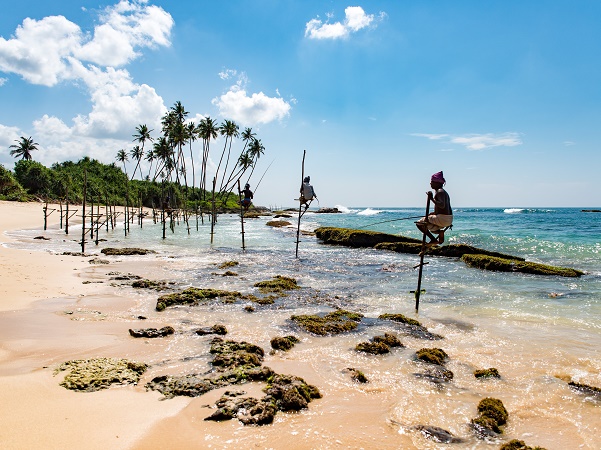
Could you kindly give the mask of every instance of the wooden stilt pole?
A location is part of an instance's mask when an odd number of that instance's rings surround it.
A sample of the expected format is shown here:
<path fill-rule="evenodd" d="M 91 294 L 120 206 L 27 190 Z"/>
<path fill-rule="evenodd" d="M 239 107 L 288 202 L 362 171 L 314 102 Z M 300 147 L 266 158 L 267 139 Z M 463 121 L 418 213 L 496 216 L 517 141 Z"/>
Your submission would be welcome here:
<path fill-rule="evenodd" d="M 298 222 L 297 229 L 296 250 L 295 257 L 298 258 L 298 250 L 300 239 L 300 226 L 302 214 L 302 202 L 301 204 L 299 200 Z M 302 163 L 302 167 L 301 186 L 303 185 L 304 175 L 304 167 L 306 152 L 304 149 L 303 154 Z"/>
<path fill-rule="evenodd" d="M 47 220 L 48 212 L 47 214 L 48 208 L 48 203 L 49 202 L 45 201 L 45 204 L 43 208 L 44 218 L 44 224 L 43 229 L 46 230 L 47 230 Z"/>
<path fill-rule="evenodd" d="M 81 244 L 82 254 L 85 253 L 85 245 L 86 223 L 86 204 L 87 182 L 87 170 L 84 169 L 84 177 L 83 194 L 82 217 L 82 233 Z"/>
<path fill-rule="evenodd" d="M 415 292 L 415 301 L 416 299 L 415 308 L 417 314 L 419 307 L 419 303 L 421 291 L 421 287 L 423 266 L 428 263 L 424 263 L 424 259 L 426 246 L 426 237 L 427 237 L 426 233 L 423 233 L 422 245 L 420 255 L 420 259 L 418 279 L 418 283 L 417 288 Z M 430 202 L 430 198 L 428 197 L 426 208 L 425 217 L 427 218 L 429 214 Z"/>
<path fill-rule="evenodd" d="M 65 200 L 66 204 L 65 223 L 65 234 L 68 235 L 69 221 L 69 205 L 68 188 L 66 189 L 66 193 Z"/>
<path fill-rule="evenodd" d="M 210 241 L 212 245 L 213 244 L 214 236 L 214 226 L 216 221 L 215 218 L 216 209 L 215 204 L 215 193 L 216 181 L 216 177 L 213 178 L 212 202 L 211 226 L 211 234 L 210 232 L 211 237 Z"/>
<path fill-rule="evenodd" d="M 240 208 L 241 227 L 242 243 L 242 248 L 244 251 L 245 247 L 245 241 L 244 220 L 244 213 L 243 209 L 241 193 L 240 186 L 240 181 L 239 178 L 237 183 L 238 185 L 239 198 Z"/>

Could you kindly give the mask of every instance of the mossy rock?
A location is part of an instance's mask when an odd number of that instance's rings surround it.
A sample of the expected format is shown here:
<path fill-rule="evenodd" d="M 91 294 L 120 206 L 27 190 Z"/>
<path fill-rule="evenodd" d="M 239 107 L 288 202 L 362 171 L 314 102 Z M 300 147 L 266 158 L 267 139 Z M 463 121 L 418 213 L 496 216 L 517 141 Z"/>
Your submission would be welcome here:
<path fill-rule="evenodd" d="M 203 289 L 192 287 L 190 287 L 178 293 L 163 295 L 157 299 L 156 310 L 161 311 L 170 306 L 177 305 L 183 305 L 188 304 L 195 305 L 203 301 L 206 301 L 211 299 L 220 298 L 227 302 L 231 302 L 243 297 L 241 293 L 234 291 L 229 291 L 214 289 Z"/>
<path fill-rule="evenodd" d="M 500 450 L 547 450 L 543 448 L 538 446 L 534 447 L 529 446 L 523 441 L 516 439 L 514 439 L 502 445 L 499 449 Z"/>
<path fill-rule="evenodd" d="M 369 382 L 368 378 L 367 378 L 363 372 L 357 369 L 353 368 L 348 368 L 347 371 L 349 371 L 351 375 L 351 380 L 355 382 L 364 384 Z"/>
<path fill-rule="evenodd" d="M 585 273 L 578 270 L 547 265 L 524 261 L 494 257 L 490 256 L 475 254 L 470 255 L 466 254 L 460 258 L 469 266 L 486 270 L 508 272 L 516 272 L 540 275 L 553 275 L 565 277 L 580 277 Z"/>
<path fill-rule="evenodd" d="M 326 244 L 347 246 L 352 247 L 373 247 L 377 244 L 384 242 L 398 242 L 417 243 L 421 245 L 421 241 L 412 238 L 367 230 L 358 230 L 345 228 L 329 227 L 321 227 L 314 230 L 317 238 L 321 240 Z"/>
<path fill-rule="evenodd" d="M 459 258 L 466 254 L 479 254 L 515 260 L 522 261 L 526 259 L 514 256 L 498 252 L 490 251 L 464 244 L 450 244 L 448 245 L 427 247 L 425 254 L 431 256 L 435 256 Z M 385 242 L 375 246 L 376 249 L 393 251 L 399 253 L 417 254 L 422 251 L 422 243 L 399 243 Z"/>
<path fill-rule="evenodd" d="M 235 266 L 239 265 L 239 262 L 237 261 L 226 261 L 218 266 L 219 269 L 223 269 L 235 267 Z"/>
<path fill-rule="evenodd" d="M 141 376 L 147 369 L 148 365 L 124 359 L 110 358 L 96 358 L 84 360 L 74 360 L 63 363 L 56 369 L 55 374 L 64 371 L 69 371 L 60 385 L 68 389 L 77 391 L 90 392 L 96 391 L 107 388 L 114 384 L 137 384 Z"/>
<path fill-rule="evenodd" d="M 163 281 L 154 281 L 146 279 L 139 279 L 141 280 L 136 280 L 130 285 L 134 288 L 141 289 L 151 289 L 159 291 L 169 289 L 167 282 Z"/>
<path fill-rule="evenodd" d="M 308 384 L 301 378 L 296 376 L 276 374 L 268 379 L 266 388 L 264 390 L 265 393 L 275 399 L 278 409 L 282 411 L 297 411 L 306 408 L 308 403 L 315 399 L 321 398 L 322 396 L 317 387 Z"/>
<path fill-rule="evenodd" d="M 317 335 L 324 336 L 330 334 L 338 334 L 353 330 L 357 327 L 363 316 L 362 314 L 352 312 L 344 310 L 337 310 L 326 314 L 322 317 L 317 315 L 295 315 L 291 316 L 291 320 L 304 329 L 309 332 Z"/>
<path fill-rule="evenodd" d="M 356 351 L 373 354 L 379 355 L 381 354 L 385 354 L 390 352 L 390 347 L 383 342 L 362 342 L 357 344 L 355 348 Z"/>
<path fill-rule="evenodd" d="M 156 253 L 156 251 L 146 249 L 138 248 L 104 248 L 100 252 L 108 256 L 110 255 L 115 256 L 144 255 Z"/>
<path fill-rule="evenodd" d="M 271 347 L 275 350 L 282 350 L 286 351 L 291 349 L 296 343 L 300 342 L 300 340 L 294 336 L 288 334 L 288 336 L 272 338 L 270 342 Z"/>
<path fill-rule="evenodd" d="M 485 437 L 490 436 L 490 432 L 501 434 L 502 432 L 501 426 L 505 425 L 508 419 L 508 413 L 501 400 L 488 397 L 480 401 L 477 408 L 480 415 L 471 421 L 480 437 Z"/>
<path fill-rule="evenodd" d="M 228 331 L 225 325 L 219 324 L 215 324 L 212 326 L 198 329 L 194 332 L 198 335 L 209 335 L 213 334 L 218 335 L 225 335 L 229 332 Z"/>
<path fill-rule="evenodd" d="M 378 317 L 380 319 L 386 320 L 390 320 L 396 322 L 422 327 L 421 323 L 419 321 L 407 317 L 402 314 L 397 314 L 385 313 L 387 314 L 383 314 Z"/>
<path fill-rule="evenodd" d="M 398 337 L 390 333 L 386 333 L 383 335 L 374 336 L 373 341 L 373 342 L 377 343 L 379 342 L 383 343 L 389 347 L 404 347 L 404 346 L 398 338 Z"/>
<path fill-rule="evenodd" d="M 174 327 L 167 326 L 160 329 L 155 328 L 139 329 L 129 329 L 129 333 L 132 337 L 139 338 L 143 337 L 144 338 L 153 338 L 164 337 L 175 333 Z"/>
<path fill-rule="evenodd" d="M 267 227 L 268 226 L 275 227 L 283 227 L 290 226 L 291 224 L 291 222 L 280 220 L 273 220 L 275 221 L 270 221 L 266 222 Z"/>
<path fill-rule="evenodd" d="M 489 368 L 487 369 L 482 369 L 474 371 L 474 376 L 477 378 L 501 378 L 499 373 L 497 369 L 495 368 Z"/>
<path fill-rule="evenodd" d="M 260 292 L 265 293 L 278 293 L 289 290 L 300 289 L 297 283 L 297 280 L 293 278 L 277 275 L 271 280 L 263 281 L 255 283 L 254 286 L 259 288 Z"/>
<path fill-rule="evenodd" d="M 444 350 L 437 348 L 422 348 L 416 352 L 416 355 L 419 360 L 429 363 L 438 365 L 443 366 L 448 358 L 448 356 Z"/>
<path fill-rule="evenodd" d="M 426 379 L 426 380 L 436 384 L 441 384 L 449 382 L 454 378 L 454 373 L 445 367 L 436 365 L 428 368 L 422 373 L 415 373 L 414 375 L 419 378 Z"/>
<path fill-rule="evenodd" d="M 267 295 L 269 296 L 262 297 L 258 297 L 254 296 L 251 300 L 255 303 L 262 305 L 267 305 L 274 304 L 276 299 L 281 297 L 277 295 Z"/>
<path fill-rule="evenodd" d="M 229 420 L 236 418 L 245 425 L 266 425 L 272 423 L 277 412 L 277 405 L 267 396 L 262 399 L 257 399 L 252 397 L 238 398 L 234 395 L 226 395 L 230 392 L 226 392 L 215 404 L 217 410 L 204 420 L 220 421 Z"/>
<path fill-rule="evenodd" d="M 221 369 L 228 369 L 258 367 L 263 363 L 264 351 L 261 347 L 243 341 L 239 342 L 230 340 L 225 341 L 221 338 L 216 337 L 211 342 L 210 353 L 214 355 L 212 365 Z"/>

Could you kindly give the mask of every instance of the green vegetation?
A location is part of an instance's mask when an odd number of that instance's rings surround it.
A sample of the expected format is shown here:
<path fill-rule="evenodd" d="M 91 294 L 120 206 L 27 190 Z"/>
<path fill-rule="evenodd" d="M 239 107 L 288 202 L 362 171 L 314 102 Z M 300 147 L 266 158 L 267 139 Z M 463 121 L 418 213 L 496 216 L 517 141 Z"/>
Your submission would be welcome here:
<path fill-rule="evenodd" d="M 497 433 L 502 433 L 501 426 L 507 423 L 508 413 L 500 399 L 487 397 L 480 401 L 477 408 L 480 416 L 472 420 L 472 424 L 478 427 Z"/>
<path fill-rule="evenodd" d="M 417 351 L 416 355 L 419 360 L 433 364 L 443 366 L 448 356 L 444 350 L 437 348 L 424 348 Z"/>
<path fill-rule="evenodd" d="M 28 201 L 29 198 L 25 190 L 16 179 L 14 175 L 0 164 L 0 200 L 15 201 Z"/>
<path fill-rule="evenodd" d="M 468 266 L 475 267 L 485 270 L 509 272 L 517 272 L 542 275 L 555 275 L 565 277 L 579 277 L 585 273 L 581 271 L 569 268 L 564 268 L 541 264 L 531 262 L 521 261 L 477 254 L 470 255 L 465 253 L 461 258 Z"/>
<path fill-rule="evenodd" d="M 195 305 L 203 301 L 204 301 L 216 298 L 222 298 L 227 302 L 234 301 L 239 298 L 243 298 L 242 294 L 236 291 L 229 291 L 213 289 L 203 289 L 192 287 L 190 287 L 178 293 L 163 295 L 157 299 L 156 310 L 161 311 L 170 306 L 188 304 Z"/>
<path fill-rule="evenodd" d="M 295 315 L 291 316 L 291 320 L 304 329 L 309 332 L 317 335 L 324 336 L 330 334 L 337 334 L 353 330 L 357 327 L 363 316 L 362 314 L 352 312 L 344 310 L 337 310 L 324 316 L 312 315 Z"/>
<path fill-rule="evenodd" d="M 280 293 L 283 291 L 298 289 L 300 289 L 297 283 L 297 280 L 293 278 L 277 275 L 271 280 L 263 281 L 255 283 L 254 286 L 259 288 L 260 292 L 265 293 Z"/>
<path fill-rule="evenodd" d="M 70 390 L 90 392 L 96 391 L 110 387 L 113 384 L 137 384 L 141 376 L 148 368 L 146 364 L 134 362 L 125 359 L 107 358 L 97 358 L 85 360 L 74 360 L 63 363 L 55 370 L 55 375 L 62 371 L 69 371 L 60 385 Z"/>

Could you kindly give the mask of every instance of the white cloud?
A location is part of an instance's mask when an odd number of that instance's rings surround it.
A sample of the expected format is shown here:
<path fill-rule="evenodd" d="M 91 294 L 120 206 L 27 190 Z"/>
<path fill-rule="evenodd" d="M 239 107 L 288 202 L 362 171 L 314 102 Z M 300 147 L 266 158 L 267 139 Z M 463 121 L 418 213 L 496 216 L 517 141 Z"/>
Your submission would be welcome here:
<path fill-rule="evenodd" d="M 8 78 L 6 78 L 0 77 L 0 87 L 4 85 L 8 80 Z"/>
<path fill-rule="evenodd" d="M 226 80 L 234 77 L 237 75 L 237 71 L 232 69 L 226 69 L 224 70 L 218 74 L 219 76 L 222 80 Z"/>
<path fill-rule="evenodd" d="M 432 140 L 443 140 L 448 143 L 452 143 L 461 145 L 465 147 L 469 150 L 481 150 L 494 147 L 511 147 L 523 144 L 522 143 L 519 133 L 511 132 L 498 134 L 489 133 L 487 134 L 470 134 L 461 136 L 457 136 L 446 134 L 438 134 L 416 133 L 411 134 L 412 136 L 423 137 Z"/>
<path fill-rule="evenodd" d="M 260 124 L 265 124 L 277 120 L 281 120 L 288 116 L 291 108 L 290 104 L 282 99 L 279 95 L 279 91 L 276 90 L 278 97 L 270 97 L 261 92 L 248 95 L 246 89 L 248 82 L 247 74 L 241 72 L 235 85 L 231 86 L 227 92 L 219 97 L 212 100 L 213 104 L 218 107 L 221 116 L 226 117 L 242 124 L 250 126 Z"/>
<path fill-rule="evenodd" d="M 0 162 L 6 167 L 8 166 L 5 164 L 15 159 L 10 155 L 10 145 L 15 144 L 15 141 L 19 139 L 20 136 L 25 134 L 17 127 L 11 127 L 0 124 Z"/>
<path fill-rule="evenodd" d="M 328 23 L 332 15 L 327 13 L 327 20 L 324 24 L 319 18 L 312 19 L 306 24 L 305 33 L 305 37 L 312 39 L 335 39 L 346 38 L 352 33 L 356 32 L 373 24 L 375 19 L 373 14 L 366 14 L 362 7 L 358 6 L 350 6 L 345 9 L 345 18 L 344 22 Z M 386 16 L 384 12 L 379 14 L 380 19 Z"/>

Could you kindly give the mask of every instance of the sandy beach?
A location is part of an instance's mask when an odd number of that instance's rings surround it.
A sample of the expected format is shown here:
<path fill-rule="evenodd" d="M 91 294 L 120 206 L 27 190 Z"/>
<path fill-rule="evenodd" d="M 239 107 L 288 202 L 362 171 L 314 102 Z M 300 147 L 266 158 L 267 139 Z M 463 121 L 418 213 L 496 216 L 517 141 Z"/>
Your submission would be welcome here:
<path fill-rule="evenodd" d="M 321 337 L 299 332 L 302 342 L 293 352 L 268 353 L 271 337 L 291 330 L 285 326 L 292 310 L 276 307 L 246 314 L 242 304 L 193 308 L 183 307 L 161 312 L 155 311 L 157 293 L 114 282 L 114 273 L 138 275 L 155 281 L 169 277 L 182 287 L 199 280 L 208 287 L 243 289 L 257 279 L 257 270 L 272 271 L 271 266 L 259 268 L 253 261 L 264 256 L 225 247 L 194 257 L 178 258 L 168 251 L 132 259 L 107 256 L 108 264 L 90 264 L 95 258 L 105 258 L 93 243 L 86 247 L 87 257 L 45 252 L 43 241 L 34 241 L 32 236 L 44 236 L 42 204 L 0 202 L 0 291 L 0 399 L 2 403 L 0 435 L 1 448 L 14 449 L 155 449 L 255 448 L 296 449 L 334 448 L 423 449 L 449 448 L 448 444 L 434 443 L 414 431 L 417 424 L 439 425 L 464 438 L 468 448 L 499 448 L 500 442 L 517 437 L 550 450 L 569 448 L 596 448 L 600 421 L 593 413 L 598 407 L 570 391 L 557 375 L 593 374 L 583 378 L 595 385 L 596 361 L 592 356 L 599 337 L 587 331 L 562 344 L 560 352 L 548 342 L 547 326 L 531 326 L 530 322 L 488 315 L 484 309 L 473 315 L 422 317 L 428 327 L 445 336 L 444 347 L 452 355 L 450 365 L 456 378 L 444 388 L 416 378 L 415 350 L 433 344 L 403 335 L 405 347 L 386 357 L 361 356 L 352 350 L 360 339 L 391 330 L 390 325 L 377 325 L 360 333 Z M 299 413 L 278 413 L 272 426 L 244 426 L 240 421 L 208 422 L 204 420 L 227 387 L 215 389 L 199 397 L 177 397 L 164 400 L 159 392 L 146 390 L 146 384 L 158 375 L 204 373 L 210 368 L 208 350 L 211 337 L 195 335 L 195 326 L 226 323 L 229 339 L 254 343 L 266 350 L 264 364 L 278 373 L 295 375 L 318 387 L 324 396 Z M 64 373 L 55 374 L 56 367 L 67 361 L 102 357 L 119 358 L 150 364 L 137 385 L 118 385 L 95 392 L 74 392 L 59 385 Z M 488 395 L 503 399 L 512 417 L 505 436 L 496 445 L 476 440 L 469 426 L 479 400 Z M 128 333 L 129 328 L 161 327 L 173 324 L 177 333 L 164 339 L 134 339 Z M 241 260 L 240 276 L 228 281 L 214 273 L 217 264 L 234 255 Z M 473 368 L 490 367 L 493 363 L 503 371 L 504 380 L 483 384 L 473 378 Z M 314 311 L 313 297 L 320 297 L 298 265 L 300 279 L 307 288 L 306 303 L 293 306 L 300 311 Z M 359 366 L 372 381 L 366 385 L 353 384 L 346 369 Z M 264 382 L 228 387 L 261 398 Z M 19 243 L 29 250 L 11 248 L 15 240 L 8 232 L 21 229 L 36 229 Z M 58 215 L 55 211 L 48 223 L 51 239 L 63 239 L 62 232 L 57 232 Z M 560 335 L 574 335 L 560 320 L 553 329 Z M 77 241 L 81 232 L 75 225 L 68 240 Z"/>

